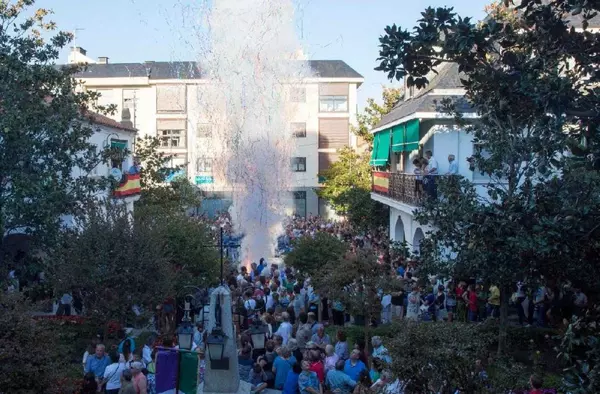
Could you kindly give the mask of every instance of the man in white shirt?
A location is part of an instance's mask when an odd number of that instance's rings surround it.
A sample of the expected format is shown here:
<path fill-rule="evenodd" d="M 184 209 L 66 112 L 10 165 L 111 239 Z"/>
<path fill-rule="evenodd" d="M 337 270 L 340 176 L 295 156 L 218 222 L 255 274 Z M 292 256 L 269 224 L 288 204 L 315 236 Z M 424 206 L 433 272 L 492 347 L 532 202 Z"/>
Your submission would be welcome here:
<path fill-rule="evenodd" d="M 447 175 L 457 175 L 458 173 L 458 165 L 455 159 L 455 155 L 451 154 L 449 156 L 448 154 L 449 167 Z"/>
<path fill-rule="evenodd" d="M 290 318 L 288 313 L 287 312 L 283 312 L 281 316 L 283 321 L 279 327 L 275 334 L 281 336 L 283 340 L 283 345 L 287 345 L 288 341 L 292 336 L 293 328 L 289 321 Z"/>
<path fill-rule="evenodd" d="M 428 176 L 429 175 L 437 175 L 438 171 L 438 164 L 436 159 L 432 156 L 432 151 L 428 149 L 425 153 L 425 157 L 427 158 L 428 162 L 427 168 L 426 168 Z"/>

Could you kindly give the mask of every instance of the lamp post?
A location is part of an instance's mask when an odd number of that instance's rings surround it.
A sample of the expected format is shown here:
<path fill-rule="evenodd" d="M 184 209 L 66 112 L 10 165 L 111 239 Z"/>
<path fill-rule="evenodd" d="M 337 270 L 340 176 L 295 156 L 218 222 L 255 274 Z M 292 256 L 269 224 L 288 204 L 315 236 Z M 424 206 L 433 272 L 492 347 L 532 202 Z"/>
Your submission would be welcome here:
<path fill-rule="evenodd" d="M 187 350 L 191 350 L 193 341 L 194 332 L 190 317 L 191 306 L 189 301 L 186 299 L 184 302 L 184 316 L 180 325 L 177 330 L 178 344 L 180 349 Z"/>
<path fill-rule="evenodd" d="M 251 337 L 253 345 L 255 350 L 263 350 L 265 347 L 265 337 L 268 330 L 267 326 L 261 320 L 255 319 L 252 325 L 249 330 L 249 333 Z"/>

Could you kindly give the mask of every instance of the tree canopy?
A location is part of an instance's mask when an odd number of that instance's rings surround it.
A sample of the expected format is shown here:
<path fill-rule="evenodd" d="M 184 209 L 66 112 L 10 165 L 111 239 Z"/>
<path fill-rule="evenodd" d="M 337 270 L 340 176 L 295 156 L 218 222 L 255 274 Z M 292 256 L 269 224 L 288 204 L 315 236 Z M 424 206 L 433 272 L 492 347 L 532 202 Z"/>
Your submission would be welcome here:
<path fill-rule="evenodd" d="M 98 94 L 77 89 L 78 83 L 72 78 L 77 67 L 57 67 L 52 63 L 59 57 L 59 51 L 71 41 L 72 35 L 65 32 L 57 32 L 55 24 L 46 20 L 51 11 L 40 9 L 30 12 L 34 0 L 23 0 L 18 2 L 4 1 L 0 3 L 0 72 L 3 82 L 0 86 L 0 233 L 25 232 L 40 238 L 49 238 L 56 234 L 61 225 L 61 215 L 79 215 L 81 210 L 99 188 L 106 186 L 104 180 L 86 176 L 102 160 L 102 156 L 88 140 L 94 131 L 85 117 L 89 103 L 94 101 Z M 43 40 L 44 35 L 51 35 L 49 39 Z"/>
<path fill-rule="evenodd" d="M 357 114 L 357 126 L 352 125 L 351 128 L 352 132 L 363 139 L 370 144 L 373 142 L 373 135 L 370 131 L 380 122 L 382 117 L 391 111 L 396 104 L 403 98 L 404 94 L 403 89 L 401 88 L 384 87 L 382 93 L 383 105 L 378 104 L 374 98 L 367 98 L 367 106 L 364 108 L 362 113 Z"/>
<path fill-rule="evenodd" d="M 334 236 L 323 232 L 319 232 L 313 237 L 302 237 L 294 241 L 293 250 L 285 255 L 284 261 L 286 266 L 293 267 L 302 273 L 311 276 L 316 276 L 324 265 L 330 262 L 338 262 L 343 256 L 347 248 L 346 244 L 338 239 Z"/>
<path fill-rule="evenodd" d="M 519 280 L 545 278 L 555 280 L 593 278 L 597 270 L 600 200 L 598 172 L 598 110 L 600 106 L 597 93 L 600 36 L 585 29 L 588 21 L 600 7 L 595 2 L 557 0 L 544 2 L 525 0 L 515 7 L 497 3 L 490 8 L 488 17 L 481 23 L 456 15 L 451 8 L 427 8 L 412 31 L 389 25 L 380 39 L 380 70 L 397 79 L 405 78 L 409 86 L 425 87 L 437 69 L 445 63 L 456 63 L 462 75 L 465 97 L 479 116 L 476 122 L 467 123 L 454 109 L 453 102 L 447 100 L 442 104 L 473 137 L 473 158 L 475 169 L 490 178 L 480 187 L 456 178 L 438 182 L 442 199 L 430 201 L 417 214 L 417 220 L 435 227 L 421 248 L 425 268 L 435 274 L 444 269 L 455 275 L 469 275 L 487 279 L 499 285 L 502 292 L 502 322 L 506 324 L 506 307 L 512 284 Z M 568 20 L 583 19 L 580 29 L 573 28 Z"/>
<path fill-rule="evenodd" d="M 386 221 L 385 208 L 370 198 L 371 186 L 371 168 L 369 164 L 370 157 L 368 152 L 360 153 L 349 147 L 345 147 L 339 151 L 339 159 L 332 164 L 330 168 L 321 174 L 325 179 L 322 187 L 318 192 L 319 196 L 327 200 L 338 214 L 346 217 L 349 222 L 357 228 L 364 229 L 384 225 Z"/>

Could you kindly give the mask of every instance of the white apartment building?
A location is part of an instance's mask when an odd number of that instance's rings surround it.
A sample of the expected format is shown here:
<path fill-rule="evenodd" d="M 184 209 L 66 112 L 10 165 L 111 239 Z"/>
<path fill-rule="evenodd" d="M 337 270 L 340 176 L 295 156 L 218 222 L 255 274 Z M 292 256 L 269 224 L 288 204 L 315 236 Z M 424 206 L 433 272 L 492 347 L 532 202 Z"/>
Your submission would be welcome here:
<path fill-rule="evenodd" d="M 119 117 L 124 108 L 130 109 L 132 125 L 138 130 L 138 136 L 152 135 L 161 138 L 163 151 L 173 156 L 172 166 L 181 166 L 185 168 L 187 177 L 210 197 L 216 197 L 221 203 L 229 198 L 226 187 L 215 182 L 211 158 L 195 152 L 197 146 L 202 146 L 210 130 L 210 125 L 203 122 L 202 110 L 198 103 L 198 95 L 206 81 L 196 62 L 186 61 L 168 62 L 110 63 L 108 57 L 101 57 L 94 61 L 81 47 L 74 47 L 69 58 L 70 63 L 88 63 L 86 70 L 74 76 L 84 83 L 86 89 L 98 91 L 102 96 L 98 103 L 103 105 L 114 104 L 117 108 L 115 119 Z M 302 87 L 294 89 L 289 96 L 295 111 L 290 127 L 294 132 L 296 143 L 292 160 L 294 212 L 303 215 L 327 215 L 328 211 L 324 202 L 320 201 L 315 191 L 319 186 L 319 175 L 337 159 L 337 150 L 345 146 L 357 147 L 357 138 L 350 130 L 350 126 L 356 122 L 357 102 L 357 89 L 365 79 L 342 60 L 309 60 L 312 77 L 306 80 Z"/>

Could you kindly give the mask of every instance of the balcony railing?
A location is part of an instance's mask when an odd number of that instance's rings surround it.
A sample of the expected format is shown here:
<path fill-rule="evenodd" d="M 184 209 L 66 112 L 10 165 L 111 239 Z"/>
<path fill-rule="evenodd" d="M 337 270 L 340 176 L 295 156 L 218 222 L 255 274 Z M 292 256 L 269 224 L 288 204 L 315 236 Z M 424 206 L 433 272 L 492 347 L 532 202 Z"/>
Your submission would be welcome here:
<path fill-rule="evenodd" d="M 416 175 L 412 174 L 381 172 L 373 172 L 372 192 L 388 197 L 397 201 L 416 206 L 421 205 L 426 193 L 423 187 L 422 178 L 418 179 Z"/>

